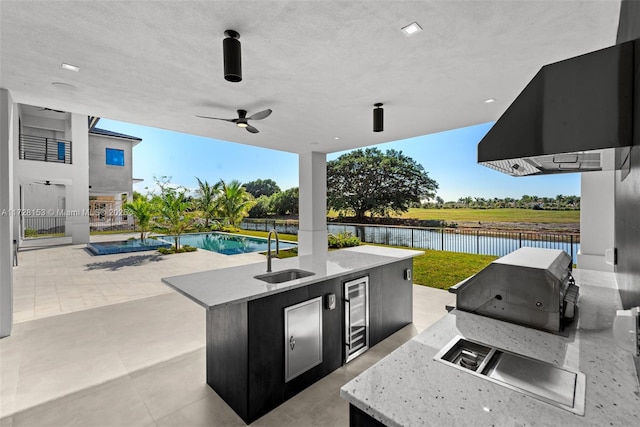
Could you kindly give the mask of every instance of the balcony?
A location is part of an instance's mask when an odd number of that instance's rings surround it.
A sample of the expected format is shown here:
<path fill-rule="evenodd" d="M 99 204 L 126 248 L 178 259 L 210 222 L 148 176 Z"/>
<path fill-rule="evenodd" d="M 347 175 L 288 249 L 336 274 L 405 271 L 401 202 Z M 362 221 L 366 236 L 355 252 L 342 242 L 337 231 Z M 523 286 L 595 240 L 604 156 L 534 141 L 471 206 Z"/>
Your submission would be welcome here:
<path fill-rule="evenodd" d="M 59 163 L 72 164 L 72 142 L 67 140 L 30 135 L 20 134 L 19 141 L 19 159 L 24 160 L 30 160 Z"/>

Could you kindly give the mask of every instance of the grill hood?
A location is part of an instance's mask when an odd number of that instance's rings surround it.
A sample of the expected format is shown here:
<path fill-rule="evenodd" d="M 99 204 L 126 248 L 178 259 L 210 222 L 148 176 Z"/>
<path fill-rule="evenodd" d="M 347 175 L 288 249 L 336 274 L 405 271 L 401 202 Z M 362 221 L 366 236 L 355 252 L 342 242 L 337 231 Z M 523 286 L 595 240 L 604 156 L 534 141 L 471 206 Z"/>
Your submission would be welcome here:
<path fill-rule="evenodd" d="M 559 62 L 544 66 L 498 120 L 478 145 L 478 163 L 513 176 L 574 172 L 596 171 L 606 169 L 621 168 L 633 142 L 634 103 L 638 105 L 640 82 L 634 90 L 634 78 L 640 68 L 635 63 L 640 57 L 640 39 L 638 39 Z M 603 149 L 616 149 L 615 161 L 608 165 L 603 160 Z M 636 108 L 635 115 L 640 117 L 640 105 Z"/>

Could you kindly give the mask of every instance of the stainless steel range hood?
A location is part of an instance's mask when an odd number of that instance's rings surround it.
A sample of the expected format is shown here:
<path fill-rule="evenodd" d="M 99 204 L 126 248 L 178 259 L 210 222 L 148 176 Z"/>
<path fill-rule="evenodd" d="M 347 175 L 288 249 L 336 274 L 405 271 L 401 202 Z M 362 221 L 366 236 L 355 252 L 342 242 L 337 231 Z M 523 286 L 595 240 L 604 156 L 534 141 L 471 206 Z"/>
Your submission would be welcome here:
<path fill-rule="evenodd" d="M 513 176 L 524 176 L 538 174 L 596 171 L 604 169 L 601 149 L 618 148 L 633 146 L 633 130 L 634 114 L 640 117 L 640 105 L 634 110 L 634 77 L 640 68 L 635 64 L 640 58 L 640 39 L 544 66 L 478 144 L 478 163 Z M 620 168 L 619 160 L 625 156 L 618 154 L 618 160 L 613 167 Z M 636 92 L 635 99 L 640 98 Z"/>

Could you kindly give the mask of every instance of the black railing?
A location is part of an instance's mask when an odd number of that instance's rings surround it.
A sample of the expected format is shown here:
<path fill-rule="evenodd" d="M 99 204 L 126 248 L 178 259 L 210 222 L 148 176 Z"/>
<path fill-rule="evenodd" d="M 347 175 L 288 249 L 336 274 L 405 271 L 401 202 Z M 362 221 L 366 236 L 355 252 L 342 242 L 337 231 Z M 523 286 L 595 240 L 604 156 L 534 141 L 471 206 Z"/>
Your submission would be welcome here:
<path fill-rule="evenodd" d="M 298 220 L 285 220 L 263 219 L 258 219 L 246 218 L 240 223 L 240 228 L 248 230 L 261 231 L 267 232 L 274 228 L 278 233 L 291 234 L 297 235 L 298 233 L 299 224 Z"/>
<path fill-rule="evenodd" d="M 341 223 L 328 223 L 327 228 L 329 233 L 335 234 L 347 232 L 359 237 L 363 242 L 416 248 L 489 255 L 502 256 L 522 247 L 537 247 L 564 250 L 571 256 L 575 264 L 580 242 L 580 235 L 571 233 L 548 233 L 446 228 L 429 228 Z M 280 233 L 297 234 L 298 230 L 298 222 L 266 219 L 245 219 L 239 227 L 250 230 L 267 231 L 274 228 Z"/>
<path fill-rule="evenodd" d="M 24 235 L 25 238 L 33 237 L 54 236 L 65 236 L 65 227 L 66 217 L 62 216 L 61 217 L 39 216 L 24 216 L 21 218 L 22 222 Z"/>
<path fill-rule="evenodd" d="M 72 142 L 67 140 L 37 136 L 20 134 L 19 143 L 19 158 L 22 160 L 30 160 L 59 163 L 72 164 Z"/>

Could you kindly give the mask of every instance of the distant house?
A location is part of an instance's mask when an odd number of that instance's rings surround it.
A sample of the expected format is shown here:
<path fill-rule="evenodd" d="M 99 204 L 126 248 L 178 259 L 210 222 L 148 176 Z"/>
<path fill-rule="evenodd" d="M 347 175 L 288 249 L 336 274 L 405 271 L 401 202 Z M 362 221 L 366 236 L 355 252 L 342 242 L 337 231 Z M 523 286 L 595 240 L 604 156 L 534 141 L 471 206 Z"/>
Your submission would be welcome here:
<path fill-rule="evenodd" d="M 131 198 L 133 194 L 133 183 L 142 181 L 132 177 L 132 148 L 142 141 L 140 138 L 97 128 L 89 129 L 89 205 L 91 222 L 106 221 L 122 221 L 123 202 Z"/>
<path fill-rule="evenodd" d="M 86 235 L 88 240 L 89 225 L 97 222 L 126 223 L 131 219 L 122 216 L 123 202 L 132 198 L 134 183 L 140 181 L 132 177 L 132 148 L 141 142 L 141 138 L 96 128 L 99 118 L 82 116 L 62 111 L 20 104 L 19 113 L 19 123 L 20 133 L 18 145 L 14 150 L 14 194 L 15 206 L 20 206 L 19 221 L 14 221 L 21 237 L 38 233 L 56 233 L 71 237 L 76 226 L 76 234 Z M 78 136 L 84 130 L 85 134 Z"/>

